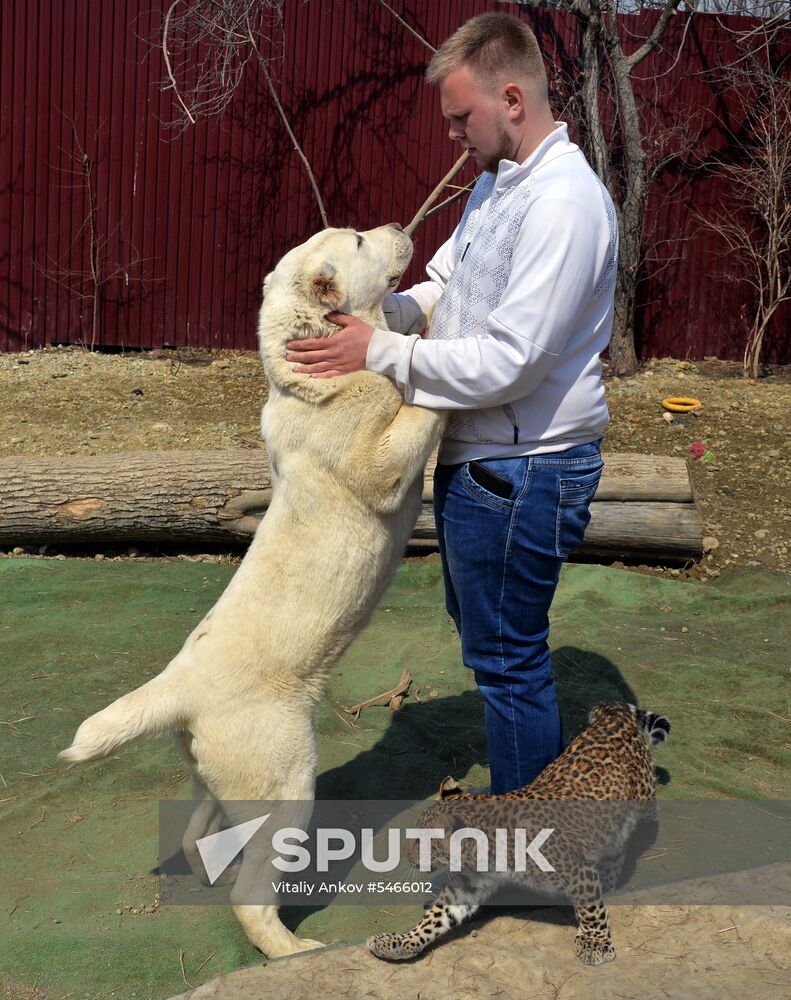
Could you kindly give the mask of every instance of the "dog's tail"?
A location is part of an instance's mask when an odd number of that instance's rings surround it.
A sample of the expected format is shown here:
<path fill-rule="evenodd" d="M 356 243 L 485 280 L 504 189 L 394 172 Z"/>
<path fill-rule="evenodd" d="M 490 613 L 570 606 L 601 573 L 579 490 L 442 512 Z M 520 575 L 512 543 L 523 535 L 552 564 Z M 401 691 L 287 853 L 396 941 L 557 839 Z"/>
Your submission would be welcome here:
<path fill-rule="evenodd" d="M 90 717 L 79 726 L 71 746 L 60 752 L 59 757 L 71 762 L 84 762 L 107 756 L 128 742 L 142 735 L 156 735 L 171 729 L 184 728 L 184 704 L 180 705 L 177 696 L 179 686 L 172 670 L 166 670 L 155 678 L 112 703 L 106 708 Z"/>

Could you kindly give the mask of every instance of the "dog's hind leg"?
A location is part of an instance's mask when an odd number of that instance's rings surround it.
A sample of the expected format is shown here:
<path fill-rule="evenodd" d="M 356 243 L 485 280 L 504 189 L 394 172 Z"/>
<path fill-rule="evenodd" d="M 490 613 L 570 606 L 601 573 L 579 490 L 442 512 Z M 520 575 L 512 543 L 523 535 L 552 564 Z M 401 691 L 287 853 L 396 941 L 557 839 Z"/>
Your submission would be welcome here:
<path fill-rule="evenodd" d="M 301 939 L 297 937 L 282 924 L 275 905 L 238 904 L 233 906 L 234 913 L 241 924 L 249 940 L 270 959 L 276 958 L 324 947 L 323 942 L 309 939 Z"/>
<path fill-rule="evenodd" d="M 273 892 L 264 889 L 274 881 L 282 879 L 282 873 L 273 868 L 272 861 L 275 856 L 271 843 L 271 837 L 264 836 L 251 839 L 243 850 L 241 865 L 231 895 L 231 903 L 235 914 L 250 941 L 270 959 L 323 947 L 323 942 L 309 939 L 300 939 L 284 926 L 280 919 L 276 902 L 261 904 L 260 900 L 273 898 Z M 310 805 L 303 801 L 289 802 L 280 801 L 278 808 L 277 826 L 306 828 L 310 815 Z M 230 802 L 225 804 L 228 817 L 234 824 L 252 818 L 253 813 L 248 809 L 253 803 Z"/>
<path fill-rule="evenodd" d="M 205 885 L 225 885 L 233 883 L 237 876 L 240 866 L 238 862 L 231 865 L 212 883 L 207 874 L 204 864 L 197 847 L 196 840 L 218 833 L 226 817 L 220 803 L 210 795 L 203 785 L 196 779 L 194 783 L 194 797 L 197 798 L 202 792 L 207 796 L 198 801 L 182 839 L 183 852 L 194 875 Z"/>
<path fill-rule="evenodd" d="M 212 883 L 209 878 L 196 843 L 200 839 L 217 833 L 222 827 L 225 815 L 221 805 L 198 776 L 195 769 L 198 764 L 192 752 L 192 734 L 186 731 L 181 731 L 174 734 L 177 747 L 192 773 L 193 792 L 192 797 L 196 804 L 182 838 L 182 850 L 193 873 L 204 885 L 226 885 L 234 882 L 240 866 L 238 862 L 230 866 Z"/>

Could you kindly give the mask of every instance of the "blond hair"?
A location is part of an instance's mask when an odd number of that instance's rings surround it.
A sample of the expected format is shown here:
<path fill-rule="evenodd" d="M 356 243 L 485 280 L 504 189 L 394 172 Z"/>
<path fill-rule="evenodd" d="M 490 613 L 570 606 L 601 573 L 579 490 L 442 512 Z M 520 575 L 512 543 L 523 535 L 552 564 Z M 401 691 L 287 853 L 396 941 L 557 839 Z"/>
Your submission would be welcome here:
<path fill-rule="evenodd" d="M 464 66 L 485 86 L 496 85 L 510 78 L 515 81 L 530 81 L 538 96 L 547 97 L 546 71 L 536 37 L 528 25 L 517 18 L 505 13 L 490 12 L 473 17 L 456 30 L 433 56 L 426 70 L 426 78 L 429 83 L 439 83 L 452 72 Z"/>

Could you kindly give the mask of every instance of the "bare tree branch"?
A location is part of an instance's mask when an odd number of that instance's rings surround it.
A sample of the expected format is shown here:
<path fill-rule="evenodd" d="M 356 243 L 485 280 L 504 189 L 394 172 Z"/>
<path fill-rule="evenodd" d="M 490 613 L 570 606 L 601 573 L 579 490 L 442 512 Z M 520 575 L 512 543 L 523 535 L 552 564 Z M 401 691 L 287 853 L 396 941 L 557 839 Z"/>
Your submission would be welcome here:
<path fill-rule="evenodd" d="M 760 25 L 732 33 L 740 53 L 731 65 L 719 70 L 719 80 L 734 91 L 741 107 L 742 118 L 737 131 L 730 127 L 731 145 L 720 165 L 720 176 L 731 181 L 730 197 L 714 217 L 697 214 L 698 222 L 718 237 L 730 258 L 739 263 L 727 277 L 753 289 L 753 309 L 746 333 L 743 366 L 744 377 L 758 378 L 761 353 L 772 322 L 781 306 L 791 300 L 791 135 L 787 126 L 791 118 L 791 82 L 782 69 L 775 66 L 772 53 L 774 28 L 770 21 Z"/>
<path fill-rule="evenodd" d="M 122 276 L 129 284 L 129 271 L 145 262 L 132 244 L 128 244 L 132 254 L 121 264 L 114 263 L 117 256 L 116 237 L 122 226 L 121 220 L 109 232 L 101 224 L 106 213 L 97 198 L 95 172 L 99 163 L 98 150 L 101 124 L 97 128 L 91 142 L 81 139 L 75 118 L 68 118 L 73 138 L 71 148 L 62 148 L 61 152 L 74 164 L 72 169 L 60 168 L 74 179 L 73 190 L 83 190 L 86 206 L 85 214 L 62 258 L 70 262 L 76 253 L 84 254 L 80 241 L 87 241 L 87 270 L 62 265 L 48 257 L 46 267 L 33 260 L 34 269 L 46 279 L 67 290 L 72 297 L 80 302 L 90 303 L 90 323 L 85 322 L 81 308 L 79 315 L 79 323 L 84 335 L 82 340 L 92 351 L 101 340 L 101 310 L 107 284 Z M 115 254 L 108 251 L 109 246 L 115 249 Z M 90 333 L 85 332 L 89 324 Z"/>
<path fill-rule="evenodd" d="M 174 0 L 165 15 L 160 40 L 169 80 L 166 89 L 173 89 L 184 112 L 182 124 L 195 123 L 199 117 L 218 115 L 224 111 L 242 80 L 245 67 L 251 56 L 241 17 L 255 24 L 255 33 L 265 38 L 270 29 L 274 31 L 280 28 L 282 0 Z M 178 83 L 172 57 L 174 50 L 180 54 L 182 85 Z"/>
<path fill-rule="evenodd" d="M 430 43 L 413 28 L 391 7 L 383 0 L 378 1 L 408 32 L 433 53 L 437 51 Z"/>
<path fill-rule="evenodd" d="M 466 185 L 457 189 L 454 194 L 438 204 L 431 207 L 425 214 L 424 221 L 432 217 L 465 195 L 471 193 L 478 178 L 476 177 Z"/>
<path fill-rule="evenodd" d="M 596 8 L 591 8 L 583 36 L 583 77 L 582 90 L 584 105 L 587 111 L 587 118 L 594 168 L 617 204 L 617 194 L 614 183 L 610 160 L 610 155 L 602 124 L 599 101 L 600 71 L 598 50 L 600 42 L 601 24 L 600 11 Z"/>
<path fill-rule="evenodd" d="M 411 237 L 419 224 L 423 221 L 431 207 L 456 174 L 463 168 L 469 158 L 469 154 L 466 149 L 445 176 L 434 189 L 420 207 L 411 221 L 404 229 L 405 233 Z M 449 205 L 464 193 L 464 188 L 445 201 L 442 205 Z"/>
<path fill-rule="evenodd" d="M 267 36 L 267 19 L 273 17 L 279 26 L 283 0 L 175 0 L 166 13 L 162 28 L 161 45 L 170 84 L 189 121 L 194 124 L 198 115 L 216 115 L 223 112 L 241 82 L 245 67 L 250 58 L 255 58 L 263 76 L 268 92 L 293 148 L 299 157 L 308 178 L 324 228 L 329 225 L 325 206 L 313 171 L 306 155 L 294 132 L 274 84 L 267 60 L 262 53 L 257 35 Z M 190 64 L 196 73 L 188 98 L 190 107 L 182 96 L 174 74 L 167 44 L 171 35 L 171 21 L 181 48 L 195 56 Z M 177 21 L 173 20 L 173 12 L 180 3 L 184 7 Z M 206 49 L 203 56 L 198 55 L 201 45 Z"/>
<path fill-rule="evenodd" d="M 258 36 L 266 33 L 267 16 L 273 13 L 279 18 L 284 0 L 174 0 L 165 15 L 160 42 L 169 83 L 188 121 L 194 124 L 198 116 L 220 114 L 228 104 L 241 81 L 244 68 L 250 57 L 255 59 L 266 84 L 267 90 L 290 141 L 304 168 L 325 227 L 329 225 L 326 209 L 311 164 L 295 134 L 276 89 L 268 60 L 263 54 Z M 173 67 L 170 47 L 172 38 L 177 38 L 181 50 L 194 58 L 183 60 L 194 75 L 188 93 L 179 87 Z M 378 0 L 382 7 L 432 54 L 437 50 L 384 0 Z M 467 159 L 466 153 L 446 180 L 437 187 L 410 225 L 413 232 L 450 179 Z M 445 200 L 442 205 L 450 204 L 458 195 Z M 180 6 L 178 16 L 173 12 Z M 205 52 L 199 54 L 201 45 Z"/>
<path fill-rule="evenodd" d="M 626 64 L 630 71 L 647 57 L 660 43 L 672 18 L 680 5 L 681 0 L 667 0 L 661 15 L 650 36 L 640 48 L 626 58 Z"/>
<path fill-rule="evenodd" d="M 168 33 L 170 21 L 173 11 L 181 0 L 176 0 L 167 11 L 163 24 L 161 46 L 168 76 L 171 82 L 171 86 L 177 99 L 191 123 L 195 124 L 196 120 L 183 100 L 180 94 L 176 80 L 172 70 L 168 49 Z"/>
<path fill-rule="evenodd" d="M 274 86 L 265 60 L 261 54 L 252 33 L 249 22 L 247 23 L 248 40 L 257 58 L 271 97 L 294 148 L 301 160 L 314 193 L 324 227 L 328 228 L 329 224 L 323 200 L 310 164 L 294 134 Z"/>

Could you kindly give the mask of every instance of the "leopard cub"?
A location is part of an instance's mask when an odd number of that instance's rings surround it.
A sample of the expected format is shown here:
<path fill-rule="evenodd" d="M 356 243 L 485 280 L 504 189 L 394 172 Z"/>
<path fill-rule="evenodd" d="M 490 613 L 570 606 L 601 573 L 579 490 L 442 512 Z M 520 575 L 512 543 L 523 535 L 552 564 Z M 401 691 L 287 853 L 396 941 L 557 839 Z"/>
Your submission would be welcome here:
<path fill-rule="evenodd" d="M 530 785 L 502 795 L 465 794 L 451 777 L 442 782 L 437 802 L 419 817 L 418 827 L 434 830 L 431 851 L 432 868 L 450 864 L 453 831 L 481 830 L 491 844 L 507 830 L 507 857 L 491 870 L 480 871 L 478 843 L 466 835 L 455 848 L 461 861 L 422 918 L 410 931 L 371 936 L 366 945 L 376 957 L 393 961 L 412 959 L 471 915 L 504 883 L 513 883 L 545 893 L 558 894 L 572 903 L 578 924 L 575 952 L 585 965 L 599 965 L 616 958 L 602 895 L 614 889 L 623 864 L 626 843 L 640 821 L 654 818 L 656 785 L 652 758 L 645 738 L 654 746 L 666 740 L 671 726 L 667 719 L 624 703 L 602 702 L 591 711 L 588 725 Z M 517 850 L 513 833 L 517 829 L 550 829 L 552 834 L 540 851 L 550 870 L 525 865 L 524 833 Z M 416 864 L 419 858 L 410 852 L 410 860 Z"/>

